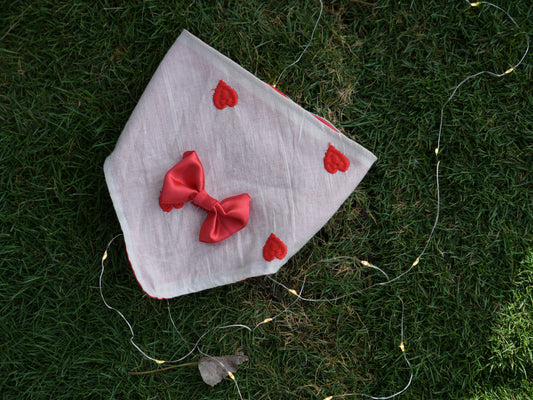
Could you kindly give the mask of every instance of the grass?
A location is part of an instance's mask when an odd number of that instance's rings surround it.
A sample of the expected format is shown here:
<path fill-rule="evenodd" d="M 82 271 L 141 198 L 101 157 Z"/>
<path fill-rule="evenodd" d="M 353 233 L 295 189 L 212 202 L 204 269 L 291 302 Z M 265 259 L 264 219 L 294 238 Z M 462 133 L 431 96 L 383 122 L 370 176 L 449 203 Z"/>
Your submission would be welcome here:
<path fill-rule="evenodd" d="M 187 366 L 150 375 L 130 376 L 126 373 L 156 368 L 130 345 L 126 324 L 102 304 L 98 289 L 99 261 L 106 244 L 120 229 L 105 185 L 102 166 L 157 65 L 182 29 L 187 29 L 267 82 L 273 82 L 282 69 L 293 61 L 307 41 L 318 13 L 318 2 L 144 1 L 14 1 L 2 5 L 0 39 L 0 384 L 3 399 L 127 398 L 132 399 L 238 399 L 238 393 L 229 379 L 212 389 L 203 384 L 195 368 Z M 203 341 L 203 350 L 217 356 L 243 350 L 251 359 L 236 375 L 245 399 L 321 399 L 330 395 L 357 391 L 383 397 L 402 389 L 410 375 L 399 349 L 402 300 L 404 304 L 406 354 L 413 366 L 414 380 L 402 399 L 527 399 L 533 396 L 533 207 L 531 203 L 533 127 L 530 113 L 533 105 L 531 55 L 516 72 L 500 79 L 480 77 L 466 83 L 446 109 L 441 160 L 442 217 L 424 259 L 414 271 L 393 285 L 373 289 L 335 305 L 298 302 L 274 323 L 264 325 L 251 334 L 243 330 L 212 330 Z M 345 261 L 318 263 L 331 257 L 354 256 L 372 261 L 394 276 L 405 270 L 420 251 L 430 231 L 436 210 L 434 170 L 439 111 L 455 85 L 468 75 L 484 69 L 504 71 L 519 59 L 525 48 L 523 32 L 532 32 L 533 10 L 527 0 L 499 3 L 516 18 L 522 32 L 489 7 L 469 8 L 465 2 L 417 2 L 379 1 L 373 6 L 350 0 L 328 1 L 314 41 L 300 63 L 288 70 L 278 86 L 303 107 L 327 118 L 380 159 L 331 221 L 275 277 L 297 288 L 306 279 L 305 295 L 331 296 L 362 288 L 380 280 L 380 274 Z M 171 300 L 169 308 L 187 340 L 193 341 L 210 327 L 231 323 L 254 323 L 279 312 L 293 300 L 268 280 L 260 278 Z M 135 327 L 137 342 L 148 352 L 162 358 L 177 357 L 187 351 L 168 319 L 166 303 L 145 298 L 129 270 L 122 243 L 113 244 L 107 266 L 104 289 L 109 302 L 122 310 Z"/>

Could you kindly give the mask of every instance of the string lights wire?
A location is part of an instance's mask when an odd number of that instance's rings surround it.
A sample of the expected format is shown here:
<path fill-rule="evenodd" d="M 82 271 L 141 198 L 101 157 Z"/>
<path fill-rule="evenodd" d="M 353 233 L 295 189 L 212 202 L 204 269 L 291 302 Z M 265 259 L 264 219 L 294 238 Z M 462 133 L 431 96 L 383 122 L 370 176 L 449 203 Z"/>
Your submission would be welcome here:
<path fill-rule="evenodd" d="M 526 42 L 526 47 L 521 57 L 518 62 L 504 72 L 500 73 L 484 70 L 470 75 L 465 78 L 456 85 L 451 94 L 444 103 L 440 111 L 440 119 L 437 142 L 437 146 L 434 150 L 437 161 L 435 169 L 436 195 L 436 215 L 429 234 L 421 251 L 412 263 L 409 268 L 390 280 L 386 273 L 380 268 L 365 260 L 360 260 L 354 256 L 355 260 L 364 267 L 372 268 L 379 271 L 387 277 L 386 281 L 376 283 L 360 290 L 353 291 L 343 295 L 331 298 L 310 298 L 299 296 L 300 300 L 311 302 L 335 302 L 344 298 L 365 292 L 377 286 L 382 286 L 390 284 L 400 279 L 411 272 L 420 262 L 430 244 L 439 221 L 441 209 L 440 177 L 439 170 L 440 164 L 439 155 L 441 151 L 441 145 L 443 133 L 444 113 L 447 106 L 455 96 L 460 88 L 467 82 L 472 79 L 481 75 L 486 74 L 496 78 L 500 78 L 516 70 L 517 67 L 521 65 L 528 53 L 530 48 L 530 40 L 528 35 L 524 34 Z M 472 2 L 465 0 L 471 7 L 477 7 L 483 4 L 493 7 L 502 12 L 519 30 L 520 27 L 513 17 L 506 11 L 497 5 L 486 1 Z M 271 280 L 288 291 L 294 294 L 291 289 L 269 276 Z"/>
<path fill-rule="evenodd" d="M 234 324 L 217 326 L 207 330 L 198 338 L 196 342 L 192 344 L 186 340 L 181 332 L 176 325 L 170 309 L 170 304 L 167 299 L 167 307 L 169 318 L 174 329 L 184 343 L 191 346 L 188 352 L 183 356 L 177 359 L 169 360 L 163 360 L 155 358 L 149 355 L 134 341 L 135 335 L 132 325 L 120 310 L 110 305 L 107 301 L 103 293 L 103 277 L 105 270 L 105 262 L 108 257 L 108 252 L 110 247 L 115 240 L 124 234 L 118 234 L 109 241 L 103 254 L 101 260 L 101 271 L 99 277 L 99 291 L 103 302 L 107 308 L 117 313 L 125 322 L 128 327 L 131 334 L 130 341 L 134 348 L 138 350 L 143 356 L 159 365 L 164 364 L 173 364 L 181 362 L 196 352 L 210 359 L 219 365 L 226 372 L 228 376 L 234 383 L 241 400 L 244 400 L 237 380 L 232 372 L 220 361 L 216 358 L 204 352 L 200 347 L 201 341 L 210 333 L 216 330 L 241 328 L 253 332 L 262 325 L 273 321 L 291 308 L 297 300 L 294 301 L 285 307 L 283 311 L 272 317 L 267 318 L 252 327 L 244 324 Z M 293 292 L 300 297 L 305 285 L 305 279 L 299 293 Z"/>
<path fill-rule="evenodd" d="M 304 48 L 297 59 L 292 63 L 286 66 L 275 81 L 273 85 L 275 89 L 280 80 L 286 71 L 287 70 L 297 64 L 301 59 L 305 53 L 308 49 L 312 42 L 315 34 L 315 32 L 319 24 L 323 11 L 323 1 L 319 0 L 320 2 L 320 10 L 319 15 L 316 21 L 309 41 Z"/>
<path fill-rule="evenodd" d="M 144 356 L 148 359 L 160 364 L 165 362 L 152 357 L 147 354 L 136 344 L 134 340 L 135 334 L 131 324 L 121 311 L 114 307 L 108 304 L 103 293 L 102 284 L 103 276 L 105 269 L 104 263 L 108 256 L 108 251 L 111 244 L 119 237 L 124 235 L 122 234 L 118 234 L 109 241 L 101 259 L 101 272 L 99 278 L 99 288 L 101 297 L 105 306 L 109 309 L 114 311 L 124 320 L 128 327 L 131 333 L 130 341 L 133 346 Z"/>
<path fill-rule="evenodd" d="M 274 284 L 278 285 L 296 298 L 279 313 L 265 319 L 251 327 L 243 324 L 222 325 L 206 330 L 193 344 L 187 341 L 177 327 L 171 312 L 170 305 L 167 300 L 167 306 L 170 322 L 180 338 L 189 348 L 185 356 L 172 360 L 161 360 L 150 356 L 137 345 L 134 340 L 135 336 L 132 326 L 122 312 L 108 303 L 103 293 L 102 282 L 105 269 L 105 264 L 110 246 L 121 234 L 115 236 L 108 243 L 101 259 L 101 272 L 99 278 L 99 286 L 101 298 L 107 308 L 116 312 L 125 322 L 131 333 L 130 342 L 144 357 L 160 365 L 165 364 L 179 363 L 196 352 L 215 361 L 224 370 L 235 385 L 240 399 L 244 400 L 235 375 L 224 366 L 220 361 L 206 353 L 200 348 L 200 344 L 207 335 L 215 330 L 228 329 L 243 329 L 252 332 L 263 325 L 272 322 L 288 311 L 296 302 L 301 301 L 314 303 L 327 302 L 334 303 L 345 298 L 357 295 L 376 287 L 389 285 L 399 280 L 411 272 L 420 262 L 427 250 L 433 238 L 439 220 L 441 209 L 440 180 L 439 170 L 440 164 L 439 156 L 441 151 L 445 109 L 465 83 L 472 79 L 485 74 L 496 78 L 500 78 L 516 70 L 525 59 L 529 51 L 530 45 L 529 36 L 524 32 L 526 44 L 524 52 L 518 62 L 504 72 L 500 73 L 485 70 L 469 75 L 457 84 L 450 95 L 444 103 L 440 111 L 440 120 L 438 132 L 437 145 L 434 151 L 436 159 L 435 175 L 436 185 L 436 215 L 429 234 L 420 253 L 406 270 L 392 278 L 382 269 L 365 260 L 361 260 L 356 257 L 339 257 L 320 261 L 320 263 L 336 261 L 343 259 L 347 259 L 359 264 L 364 267 L 376 270 L 384 276 L 385 280 L 356 291 L 330 298 L 316 298 L 306 297 L 302 295 L 305 285 L 305 279 L 299 291 L 291 288 L 269 276 L 268 277 Z M 389 400 L 406 391 L 412 383 L 414 374 L 413 367 L 406 354 L 406 348 L 404 340 L 405 326 L 404 320 L 405 306 L 403 300 L 399 298 L 402 305 L 400 335 L 400 349 L 404 360 L 410 372 L 409 378 L 405 386 L 399 391 L 391 395 L 379 397 L 357 392 L 352 393 L 336 394 L 324 398 L 324 400 L 330 400 L 347 397 L 362 397 L 377 400 Z M 275 88 L 286 71 L 299 62 L 311 44 L 323 12 L 323 2 L 320 0 L 320 11 L 309 41 L 295 61 L 284 68 L 274 83 Z M 520 30 L 520 27 L 513 17 L 506 11 L 497 5 L 486 1 L 472 2 L 465 0 L 471 8 L 485 4 L 500 11 Z"/>
<path fill-rule="evenodd" d="M 401 320 L 401 324 L 400 337 L 401 339 L 399 347 L 401 349 L 402 355 L 410 371 L 410 375 L 407 384 L 399 391 L 391 395 L 387 396 L 373 396 L 363 393 L 350 393 L 340 394 L 329 396 L 322 400 L 331 400 L 337 398 L 350 397 L 354 397 L 354 396 L 367 398 L 375 400 L 388 400 L 396 397 L 406 391 L 410 386 L 412 382 L 414 375 L 414 371 L 411 363 L 406 355 L 406 350 L 404 342 L 404 314 L 405 308 L 403 300 L 398 296 L 398 298 L 402 305 Z"/>

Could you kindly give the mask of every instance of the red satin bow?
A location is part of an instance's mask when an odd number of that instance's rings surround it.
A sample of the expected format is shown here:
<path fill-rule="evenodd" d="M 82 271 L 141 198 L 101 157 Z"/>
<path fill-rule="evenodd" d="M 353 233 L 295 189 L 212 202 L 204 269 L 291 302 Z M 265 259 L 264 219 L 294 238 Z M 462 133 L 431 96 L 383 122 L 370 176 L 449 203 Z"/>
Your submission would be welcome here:
<path fill-rule="evenodd" d="M 179 162 L 166 173 L 159 200 L 160 208 L 166 212 L 170 212 L 173 207 L 178 209 L 183 207 L 184 203 L 190 201 L 196 206 L 209 212 L 201 228 L 199 240 L 206 243 L 217 243 L 227 238 L 245 227 L 249 219 L 250 196 L 246 193 L 235 196 L 219 201 L 211 197 L 204 189 L 204 174 L 203 167 L 195 151 L 184 152 L 183 159 Z"/>

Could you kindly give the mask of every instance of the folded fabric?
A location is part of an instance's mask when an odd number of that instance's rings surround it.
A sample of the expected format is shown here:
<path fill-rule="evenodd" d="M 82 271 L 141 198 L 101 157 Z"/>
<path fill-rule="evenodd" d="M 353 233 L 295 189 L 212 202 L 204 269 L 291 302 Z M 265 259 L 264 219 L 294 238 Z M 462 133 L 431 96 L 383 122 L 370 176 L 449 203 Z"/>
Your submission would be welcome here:
<path fill-rule="evenodd" d="M 360 182 L 376 159 L 372 153 L 343 135 L 327 121 L 307 111 L 185 30 L 167 53 L 137 104 L 118 141 L 115 149 L 105 162 L 104 169 L 107 184 L 124 236 L 130 263 L 140 285 L 148 295 L 157 298 L 169 298 L 239 281 L 251 277 L 275 273 L 293 255 L 327 222 Z"/>

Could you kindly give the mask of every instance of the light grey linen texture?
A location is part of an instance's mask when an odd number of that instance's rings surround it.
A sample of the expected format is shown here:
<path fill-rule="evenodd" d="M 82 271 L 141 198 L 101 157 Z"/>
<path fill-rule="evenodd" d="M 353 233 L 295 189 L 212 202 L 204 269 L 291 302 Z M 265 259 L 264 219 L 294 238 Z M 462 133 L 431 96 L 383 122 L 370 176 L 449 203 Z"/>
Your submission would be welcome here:
<path fill-rule="evenodd" d="M 169 298 L 239 281 L 251 277 L 275 273 L 293 255 L 327 222 L 360 182 L 376 159 L 368 150 L 321 122 L 313 115 L 186 31 L 183 31 L 166 55 L 145 90 L 120 136 L 115 148 L 104 164 L 106 181 L 123 233 L 131 266 L 140 285 L 149 296 L 156 298 Z M 161 210 L 158 200 L 166 172 L 182 159 L 183 152 L 195 150 L 204 167 L 206 192 L 218 200 L 247 192 L 251 197 L 249 224 L 245 228 L 222 242 L 211 244 L 199 242 L 199 232 L 207 213 L 189 203 L 168 213 Z M 323 159 L 330 143 L 345 155 L 352 164 L 346 172 L 329 173 L 324 169 Z M 232 87 L 238 95 L 238 105 L 220 110 L 213 105 L 213 93 L 221 79 Z M 268 262 L 263 257 L 263 246 L 272 232 L 289 248 L 286 257 Z"/>

